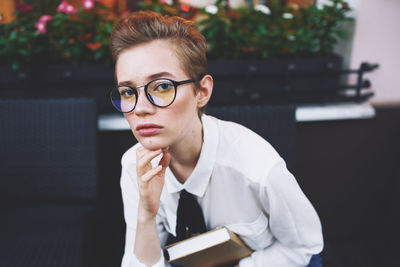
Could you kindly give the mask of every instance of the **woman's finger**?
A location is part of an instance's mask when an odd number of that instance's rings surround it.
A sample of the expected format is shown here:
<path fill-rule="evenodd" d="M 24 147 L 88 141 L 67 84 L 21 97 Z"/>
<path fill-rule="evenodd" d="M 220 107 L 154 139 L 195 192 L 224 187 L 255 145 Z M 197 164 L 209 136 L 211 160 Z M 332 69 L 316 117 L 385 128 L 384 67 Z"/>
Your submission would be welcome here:
<path fill-rule="evenodd" d="M 162 170 L 162 166 L 160 165 L 156 166 L 158 167 L 153 168 L 149 171 L 140 177 L 141 181 L 143 182 L 147 182 L 151 180 L 153 178 Z"/>
<path fill-rule="evenodd" d="M 159 163 L 159 166 L 160 164 L 163 168 L 167 168 L 165 167 L 169 166 L 170 160 L 171 160 L 171 156 L 169 152 L 168 151 L 164 151 L 163 150 L 164 154 Z"/>
<path fill-rule="evenodd" d="M 149 150 L 145 153 L 141 154 L 143 155 L 138 155 L 137 160 L 140 162 L 146 162 L 146 163 L 151 161 L 151 160 L 157 156 L 162 153 L 162 150 L 160 149 L 156 149 L 158 150 L 152 150 L 154 151 Z"/>
<path fill-rule="evenodd" d="M 136 162 L 138 174 L 139 176 L 143 174 L 150 168 L 151 168 L 150 161 L 162 153 L 162 150 L 160 149 L 158 150 L 152 151 L 148 151 L 148 152 L 141 155 L 137 155 Z"/>

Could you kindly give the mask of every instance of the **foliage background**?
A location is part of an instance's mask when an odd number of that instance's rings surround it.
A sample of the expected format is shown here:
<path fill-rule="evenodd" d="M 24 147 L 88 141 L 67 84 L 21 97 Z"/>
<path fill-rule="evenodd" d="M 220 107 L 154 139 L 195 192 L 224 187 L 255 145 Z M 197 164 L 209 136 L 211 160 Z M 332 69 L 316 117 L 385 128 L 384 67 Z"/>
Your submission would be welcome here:
<path fill-rule="evenodd" d="M 330 0 L 329 4 L 319 7 L 312 5 L 305 7 L 282 4 L 282 1 L 274 0 L 269 1 L 267 5 L 249 5 L 236 8 L 231 8 L 226 0 L 217 0 L 214 5 L 200 8 L 190 6 L 176 2 L 169 3 L 164 0 L 146 0 L 138 3 L 138 10 L 152 10 L 163 14 L 176 15 L 195 21 L 201 31 L 205 36 L 209 45 L 208 58 L 213 59 L 239 59 L 250 58 L 254 59 L 325 55 L 332 53 L 335 45 L 339 39 L 344 37 L 344 32 L 342 26 L 345 21 L 351 20 L 347 15 L 350 10 L 345 0 Z M 60 4 L 56 1 L 50 1 L 46 7 L 31 5 L 32 9 L 28 11 L 16 10 L 15 20 L 7 24 L 0 24 L 0 57 L 2 64 L 11 64 L 14 69 L 29 69 L 43 64 L 62 63 L 83 64 L 87 63 L 104 64 L 111 64 L 111 58 L 108 46 L 109 36 L 115 23 L 122 17 L 127 16 L 129 12 L 116 16 L 111 9 L 93 0 L 82 1 L 93 1 L 94 7 L 88 10 L 81 5 L 76 5 L 76 12 L 71 14 L 56 11 Z M 46 23 L 45 33 L 39 33 L 36 25 L 43 15 L 51 15 L 51 20 Z M 49 0 L 42 0 L 42 4 Z M 24 1 L 19 3 L 27 5 Z"/>

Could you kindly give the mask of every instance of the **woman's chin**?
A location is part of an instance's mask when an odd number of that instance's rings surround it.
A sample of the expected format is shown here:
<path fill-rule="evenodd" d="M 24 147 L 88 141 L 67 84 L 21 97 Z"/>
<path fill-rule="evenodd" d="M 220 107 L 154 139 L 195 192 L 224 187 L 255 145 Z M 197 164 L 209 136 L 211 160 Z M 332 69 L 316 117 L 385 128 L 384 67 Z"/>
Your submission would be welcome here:
<path fill-rule="evenodd" d="M 166 142 L 161 142 L 154 140 L 145 139 L 143 140 L 139 140 L 139 141 L 143 147 L 149 150 L 156 150 L 161 148 L 165 148 L 169 146 L 169 144 L 164 143 Z"/>

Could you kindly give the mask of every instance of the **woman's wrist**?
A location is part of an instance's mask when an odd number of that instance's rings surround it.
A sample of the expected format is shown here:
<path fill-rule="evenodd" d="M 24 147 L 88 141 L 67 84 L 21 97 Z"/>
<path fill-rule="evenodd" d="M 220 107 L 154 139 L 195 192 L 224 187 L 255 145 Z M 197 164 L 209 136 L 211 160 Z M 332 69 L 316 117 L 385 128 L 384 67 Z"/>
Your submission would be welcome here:
<path fill-rule="evenodd" d="M 156 214 L 153 214 L 148 212 L 144 210 L 139 208 L 137 222 L 142 225 L 151 223 L 155 223 L 156 219 Z"/>

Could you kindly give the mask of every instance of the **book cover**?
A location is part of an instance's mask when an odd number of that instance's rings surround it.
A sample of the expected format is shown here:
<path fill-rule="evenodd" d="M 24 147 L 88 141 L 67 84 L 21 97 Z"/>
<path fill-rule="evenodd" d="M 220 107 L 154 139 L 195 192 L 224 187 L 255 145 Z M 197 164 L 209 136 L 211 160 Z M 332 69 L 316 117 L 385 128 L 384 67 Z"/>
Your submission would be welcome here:
<path fill-rule="evenodd" d="M 252 252 L 236 234 L 224 227 L 220 227 L 202 234 L 190 238 L 170 245 L 165 248 L 169 256 L 169 262 L 182 266 L 199 267 L 206 267 L 219 266 L 234 263 L 243 258 L 249 256 Z"/>

